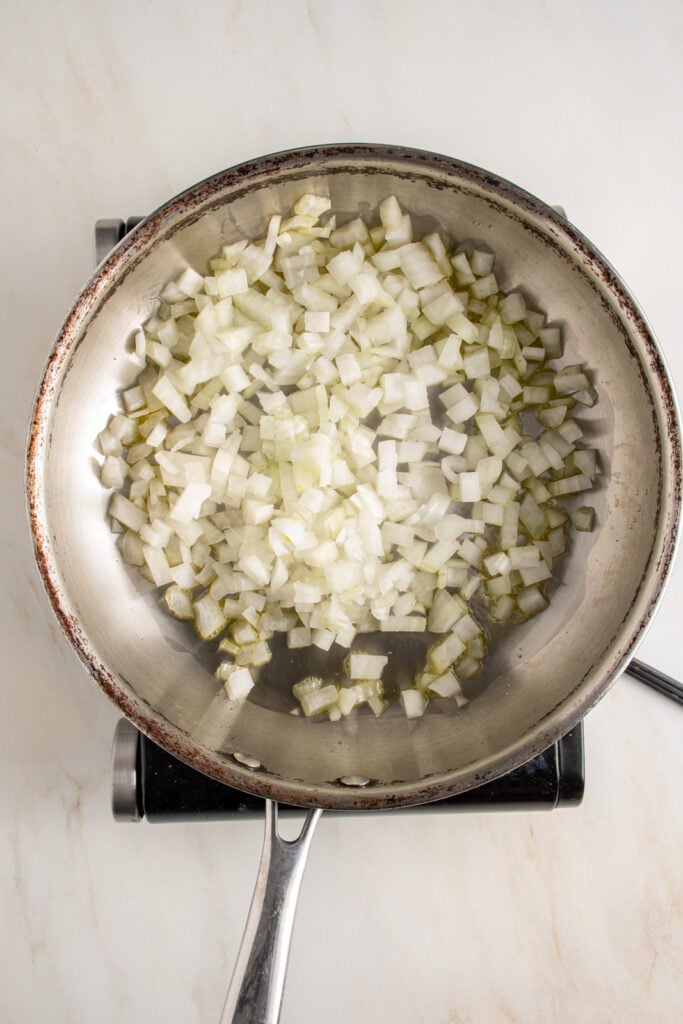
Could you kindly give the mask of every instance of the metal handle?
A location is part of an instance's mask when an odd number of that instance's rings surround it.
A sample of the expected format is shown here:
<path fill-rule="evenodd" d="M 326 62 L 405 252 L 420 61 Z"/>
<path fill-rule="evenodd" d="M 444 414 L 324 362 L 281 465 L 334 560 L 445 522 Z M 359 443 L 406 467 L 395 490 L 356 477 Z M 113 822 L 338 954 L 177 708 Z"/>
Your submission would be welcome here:
<path fill-rule="evenodd" d="M 299 837 L 292 841 L 284 841 L 277 833 L 277 803 L 266 799 L 264 843 L 256 883 L 245 930 L 224 1006 L 220 1024 L 278 1024 L 297 900 L 314 828 L 322 812 L 319 808 L 309 811 Z"/>

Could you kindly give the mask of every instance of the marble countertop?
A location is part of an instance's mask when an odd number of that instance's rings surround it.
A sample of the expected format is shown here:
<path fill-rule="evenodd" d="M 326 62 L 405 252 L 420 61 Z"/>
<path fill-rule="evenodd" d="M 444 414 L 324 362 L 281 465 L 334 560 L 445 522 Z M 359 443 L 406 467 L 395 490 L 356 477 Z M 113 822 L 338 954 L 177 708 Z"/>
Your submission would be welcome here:
<path fill-rule="evenodd" d="M 447 153 L 495 171 L 551 203 L 559 203 L 618 269 L 648 315 L 680 392 L 683 388 L 680 316 L 683 17 L 675 0 L 469 2 L 340 0 L 162 3 L 27 0 L 4 7 L 0 179 L 5 195 L 0 313 L 6 372 L 0 376 L 3 682 L 0 692 L 0 963 L 0 1018 L 12 1024 L 216 1023 L 248 909 L 261 839 L 260 823 L 150 826 L 115 825 L 109 811 L 109 750 L 117 714 L 80 666 L 52 617 L 33 563 L 23 503 L 23 457 L 26 425 L 35 386 L 60 322 L 91 271 L 93 221 L 145 212 L 205 175 L 264 152 L 331 141 L 388 141 Z M 672 1024 L 683 1019 L 683 871 L 683 709 L 623 676 L 586 720 L 587 790 L 581 808 L 554 812 L 383 819 L 321 819 L 304 880 L 282 1017 L 284 1024 L 371 1022 L 378 1024 L 606 1024 Z M 678 649 L 683 568 L 680 558 L 639 656 L 672 675 L 683 677 L 683 656 Z"/>

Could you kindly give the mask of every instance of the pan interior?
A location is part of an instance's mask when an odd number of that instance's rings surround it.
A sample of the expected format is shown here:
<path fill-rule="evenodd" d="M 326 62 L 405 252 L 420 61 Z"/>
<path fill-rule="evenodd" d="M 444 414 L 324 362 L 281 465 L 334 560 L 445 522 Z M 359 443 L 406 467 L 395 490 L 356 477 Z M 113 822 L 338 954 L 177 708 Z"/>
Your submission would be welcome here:
<path fill-rule="evenodd" d="M 620 303 L 608 274 L 593 252 L 545 209 L 480 176 L 397 159 L 334 159 L 298 160 L 258 173 L 220 176 L 154 216 L 101 270 L 96 289 L 84 294 L 61 345 L 69 348 L 44 427 L 40 508 L 47 576 L 63 617 L 76 617 L 78 648 L 114 698 L 155 739 L 219 779 L 298 802 L 366 806 L 391 802 L 416 802 L 465 789 L 534 755 L 572 726 L 604 690 L 646 624 L 666 573 L 676 521 L 669 393 L 654 347 L 637 315 Z M 601 401 L 584 415 L 588 443 L 600 449 L 604 472 L 589 501 L 596 506 L 598 528 L 575 538 L 570 556 L 564 560 L 549 608 L 526 625 L 496 640 L 485 668 L 485 686 L 463 710 L 437 701 L 422 721 L 407 721 L 397 708 L 378 719 L 364 712 L 335 723 L 292 716 L 288 693 L 291 683 L 336 654 L 287 650 L 284 644 L 244 705 L 229 704 L 214 677 L 215 649 L 159 609 L 156 592 L 123 564 L 106 520 L 107 493 L 97 479 L 94 440 L 117 405 L 117 390 L 133 381 L 137 371 L 125 354 L 130 335 L 152 311 L 159 288 L 190 264 L 201 270 L 222 245 L 242 237 L 261 237 L 270 215 L 287 209 L 307 190 L 330 196 L 340 220 L 359 213 L 372 220 L 380 200 L 393 193 L 425 231 L 438 227 L 451 242 L 473 239 L 493 250 L 504 290 L 521 285 L 530 300 L 564 328 L 566 363 L 585 362 L 592 370 Z M 412 640 L 389 634 L 368 644 L 384 643 L 395 680 L 414 653 Z M 338 781 L 348 776 L 369 778 L 370 785 L 352 790 Z M 232 755 L 250 758 L 262 767 L 250 769 Z"/>

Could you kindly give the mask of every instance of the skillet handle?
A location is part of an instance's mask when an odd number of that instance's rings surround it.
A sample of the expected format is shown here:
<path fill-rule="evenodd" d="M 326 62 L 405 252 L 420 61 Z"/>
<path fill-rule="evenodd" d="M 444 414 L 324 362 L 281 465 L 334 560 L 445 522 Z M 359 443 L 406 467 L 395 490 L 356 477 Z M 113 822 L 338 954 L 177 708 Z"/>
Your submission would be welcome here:
<path fill-rule="evenodd" d="M 683 684 L 654 668 L 634 659 L 624 669 L 628 674 L 678 703 L 683 705 Z"/>
<path fill-rule="evenodd" d="M 255 888 L 243 937 L 219 1024 L 278 1024 L 297 900 L 313 832 L 322 811 L 316 808 L 309 811 L 299 837 L 292 841 L 284 841 L 277 833 L 277 803 L 266 799 L 264 841 Z"/>

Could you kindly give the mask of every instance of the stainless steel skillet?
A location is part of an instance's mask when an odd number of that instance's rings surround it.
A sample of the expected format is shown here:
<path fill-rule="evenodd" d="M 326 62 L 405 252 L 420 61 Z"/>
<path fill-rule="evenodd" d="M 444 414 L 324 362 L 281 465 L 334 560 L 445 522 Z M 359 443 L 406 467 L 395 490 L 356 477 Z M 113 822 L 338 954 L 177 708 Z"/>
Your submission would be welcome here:
<path fill-rule="evenodd" d="M 365 809 L 429 802 L 487 781 L 528 760 L 570 729 L 604 693 L 633 653 L 657 605 L 674 552 L 680 512 L 680 445 L 674 399 L 661 356 L 639 309 L 611 267 L 586 239 L 553 210 L 501 178 L 449 158 L 401 148 L 359 145 L 322 147 L 274 155 L 231 169 L 191 188 L 146 219 L 103 263 L 70 312 L 48 362 L 36 404 L 29 448 L 28 495 L 36 554 L 51 601 L 72 643 L 104 691 L 134 723 L 164 748 L 213 777 L 265 797 L 306 806 Z M 599 529 L 577 539 L 547 611 L 499 643 L 490 657 L 481 693 L 464 710 L 430 714 L 416 723 L 398 714 L 322 723 L 292 717 L 284 693 L 309 668 L 283 648 L 251 700 L 238 710 L 225 702 L 213 678 L 212 654 L 164 614 L 120 561 L 106 522 L 106 498 L 93 469 L 93 440 L 115 404 L 116 392 L 136 375 L 125 355 L 126 339 L 151 312 L 158 287 L 190 263 L 200 265 L 224 243 L 241 236 L 260 236 L 270 214 L 288 207 L 304 190 L 328 193 L 339 215 L 370 215 L 390 192 L 428 229 L 438 227 L 456 240 L 475 239 L 495 251 L 506 288 L 524 284 L 530 297 L 564 325 L 568 362 L 585 361 L 593 370 L 602 401 L 587 414 L 591 443 L 601 449 L 605 471 L 596 500 Z M 392 637 L 390 662 L 398 674 L 412 652 Z"/>

